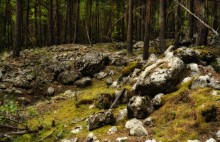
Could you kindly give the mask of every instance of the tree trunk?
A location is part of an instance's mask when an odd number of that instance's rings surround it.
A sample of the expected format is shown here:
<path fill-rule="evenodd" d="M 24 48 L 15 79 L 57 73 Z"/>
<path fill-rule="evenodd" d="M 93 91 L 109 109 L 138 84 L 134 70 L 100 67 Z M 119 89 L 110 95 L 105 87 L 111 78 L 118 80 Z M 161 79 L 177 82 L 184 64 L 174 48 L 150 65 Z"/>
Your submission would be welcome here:
<path fill-rule="evenodd" d="M 22 24 L 22 0 L 16 0 L 16 20 L 15 29 L 14 42 L 14 46 L 13 57 L 19 57 L 21 48 L 21 30 L 22 26 L 21 28 Z"/>
<path fill-rule="evenodd" d="M 194 30 L 194 22 L 195 20 L 193 15 L 189 14 L 189 39 L 192 39 L 193 38 Z M 194 13 L 194 0 L 191 0 L 190 3 L 190 11 Z"/>
<path fill-rule="evenodd" d="M 29 44 L 30 39 L 29 38 L 29 19 L 30 5 L 30 0 L 27 0 L 27 4 L 26 17 L 26 25 L 25 38 L 25 47 L 27 48 Z"/>
<path fill-rule="evenodd" d="M 208 28 L 200 22 L 198 20 L 197 23 L 198 36 L 196 40 L 196 45 L 200 46 L 203 45 L 207 45 L 207 38 L 208 32 Z M 207 23 L 207 17 L 205 9 L 205 4 L 203 0 L 195 0 L 195 12 L 196 14 L 200 19 L 206 23 Z"/>
<path fill-rule="evenodd" d="M 56 45 L 59 45 L 60 43 L 61 34 L 60 23 L 61 19 L 60 18 L 60 9 L 59 4 L 60 6 L 59 1 L 60 0 L 56 0 Z"/>
<path fill-rule="evenodd" d="M 77 7 L 76 14 L 75 27 L 74 39 L 73 43 L 77 43 L 78 42 L 78 38 L 77 38 L 79 31 L 79 27 L 80 13 L 80 0 L 77 0 L 76 7 Z"/>
<path fill-rule="evenodd" d="M 49 44 L 50 46 L 54 44 L 54 24 L 53 21 L 54 23 L 53 16 L 53 0 L 50 0 L 49 3 Z"/>
<path fill-rule="evenodd" d="M 214 13 L 213 22 L 213 28 L 216 30 L 218 30 L 218 9 L 217 11 L 218 7 L 218 2 L 215 0 L 213 3 L 213 15 Z"/>
<path fill-rule="evenodd" d="M 178 5 L 176 9 L 176 13 L 175 18 L 176 22 L 175 20 L 175 29 L 176 27 L 175 32 L 175 36 L 174 47 L 177 48 L 179 47 L 179 44 L 181 32 L 181 8 L 179 4 Z M 177 1 L 180 2 L 180 0 Z"/>
<path fill-rule="evenodd" d="M 165 37 L 165 33 L 166 17 L 166 10 L 165 8 L 166 4 L 166 0 L 160 0 L 159 7 L 159 16 L 160 14 L 159 19 L 160 27 L 159 42 L 159 49 L 160 53 L 163 53 L 164 52 L 166 47 Z"/>
<path fill-rule="evenodd" d="M 146 10 L 146 17 L 145 30 L 144 45 L 143 60 L 144 60 L 148 59 L 149 51 L 149 42 L 150 30 L 150 26 L 151 12 L 151 0 L 147 0 L 146 7 L 147 7 Z"/>
<path fill-rule="evenodd" d="M 133 39 L 133 0 L 129 0 L 128 9 L 128 19 L 127 34 L 127 51 L 128 55 L 132 55 L 133 53 L 132 43 Z"/>

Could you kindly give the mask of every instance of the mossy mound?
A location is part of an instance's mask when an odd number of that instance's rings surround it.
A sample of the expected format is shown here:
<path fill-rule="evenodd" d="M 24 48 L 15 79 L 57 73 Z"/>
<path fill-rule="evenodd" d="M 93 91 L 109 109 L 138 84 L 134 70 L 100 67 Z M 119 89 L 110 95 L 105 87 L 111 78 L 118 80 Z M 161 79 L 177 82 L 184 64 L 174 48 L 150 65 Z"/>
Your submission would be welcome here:
<path fill-rule="evenodd" d="M 163 106 L 151 115 L 155 121 L 155 127 L 149 129 L 152 134 L 153 134 L 153 138 L 157 140 L 173 142 L 180 141 L 186 141 L 190 139 L 195 139 L 204 140 L 204 138 L 208 138 L 212 133 L 212 129 L 217 131 L 220 125 L 219 121 L 220 117 L 219 113 L 220 111 L 220 103 L 219 105 L 220 96 L 215 96 L 211 95 L 211 89 L 209 88 L 200 89 L 192 91 L 193 90 L 188 89 L 189 83 L 188 85 L 184 85 L 177 91 L 173 93 L 165 95 L 163 98 Z"/>
<path fill-rule="evenodd" d="M 125 76 L 127 76 L 133 72 L 135 68 L 140 68 L 140 63 L 136 61 L 134 62 L 132 62 L 127 65 L 129 66 L 124 67 L 122 70 L 122 74 L 123 78 Z"/>

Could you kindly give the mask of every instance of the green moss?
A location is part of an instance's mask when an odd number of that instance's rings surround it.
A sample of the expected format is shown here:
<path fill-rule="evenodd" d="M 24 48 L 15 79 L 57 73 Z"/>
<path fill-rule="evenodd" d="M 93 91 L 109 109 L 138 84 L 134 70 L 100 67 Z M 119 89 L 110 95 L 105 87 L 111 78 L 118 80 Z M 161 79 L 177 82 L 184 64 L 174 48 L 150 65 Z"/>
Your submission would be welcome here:
<path fill-rule="evenodd" d="M 139 62 L 132 62 L 130 63 L 129 64 L 129 65 L 123 68 L 122 71 L 122 76 L 127 76 L 133 72 L 135 68 L 138 68 L 136 67 L 140 66 Z"/>
<path fill-rule="evenodd" d="M 188 139 L 198 139 L 201 135 L 210 133 L 212 125 L 207 121 L 214 121 L 213 117 L 218 115 L 219 110 L 219 106 L 216 105 L 218 100 L 220 99 L 220 96 L 212 96 L 211 93 L 212 89 L 208 88 L 199 89 L 194 91 L 188 89 L 190 82 L 184 84 L 179 86 L 179 90 L 173 93 L 165 95 L 162 99 L 163 105 L 161 108 L 154 112 L 151 116 L 155 121 L 155 127 L 149 129 L 153 133 L 153 137 L 157 140 L 174 142 L 179 141 L 185 141 Z"/>
<path fill-rule="evenodd" d="M 14 142 L 33 142 L 32 136 L 29 134 L 26 134 L 22 135 L 22 136 L 17 138 L 17 139 L 14 140 Z"/>

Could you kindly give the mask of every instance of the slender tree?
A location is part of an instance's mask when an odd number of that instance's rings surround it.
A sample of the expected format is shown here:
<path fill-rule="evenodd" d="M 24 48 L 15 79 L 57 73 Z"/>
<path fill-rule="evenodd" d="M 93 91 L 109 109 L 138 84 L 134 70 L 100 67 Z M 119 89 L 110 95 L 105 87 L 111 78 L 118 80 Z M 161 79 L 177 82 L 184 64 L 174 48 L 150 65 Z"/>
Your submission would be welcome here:
<path fill-rule="evenodd" d="M 143 60 L 144 60 L 148 59 L 149 49 L 149 42 L 150 28 L 151 11 L 151 0 L 145 0 L 147 1 L 146 4 L 146 8 L 147 6 L 146 11 L 146 19 L 145 30 L 144 45 Z"/>
<path fill-rule="evenodd" d="M 208 29 L 205 25 L 198 21 L 197 20 L 197 24 L 198 36 L 196 40 L 196 45 L 200 46 L 203 45 L 207 45 L 207 41 Z M 204 0 L 195 0 L 195 12 L 198 17 L 203 21 L 206 23 L 207 23 L 207 17 L 205 8 L 205 4 Z"/>
<path fill-rule="evenodd" d="M 180 39 L 181 31 L 181 9 L 180 5 L 178 4 L 176 8 L 175 23 L 175 36 L 174 47 L 177 48 L 178 48 Z M 181 0 L 177 0 L 178 2 L 179 3 L 180 1 Z"/>
<path fill-rule="evenodd" d="M 192 39 L 193 38 L 194 30 L 194 23 L 195 19 L 194 21 L 194 16 L 190 14 L 189 15 L 189 39 Z M 191 0 L 190 3 L 190 11 L 194 13 L 194 0 Z"/>
<path fill-rule="evenodd" d="M 165 10 L 166 6 L 166 0 L 160 0 L 159 3 L 159 23 L 160 27 L 159 42 L 159 49 L 160 53 L 163 53 L 164 52 L 166 47 L 165 34 L 166 17 L 166 8 Z"/>
<path fill-rule="evenodd" d="M 49 12 L 48 10 L 49 14 L 49 45 L 53 45 L 54 43 L 54 24 L 53 21 L 54 23 L 53 13 L 54 5 L 53 4 L 53 0 L 49 0 Z"/>
<path fill-rule="evenodd" d="M 13 56 L 15 57 L 19 57 L 21 48 L 21 35 L 22 31 L 21 33 L 22 26 L 21 28 L 22 24 L 22 0 L 16 0 L 16 21 L 15 28 L 14 43 L 14 47 Z"/>
<path fill-rule="evenodd" d="M 128 19 L 127 34 L 127 51 L 128 55 L 132 55 L 133 53 L 132 43 L 133 37 L 133 0 L 129 0 L 128 7 L 129 7 L 128 10 Z"/>

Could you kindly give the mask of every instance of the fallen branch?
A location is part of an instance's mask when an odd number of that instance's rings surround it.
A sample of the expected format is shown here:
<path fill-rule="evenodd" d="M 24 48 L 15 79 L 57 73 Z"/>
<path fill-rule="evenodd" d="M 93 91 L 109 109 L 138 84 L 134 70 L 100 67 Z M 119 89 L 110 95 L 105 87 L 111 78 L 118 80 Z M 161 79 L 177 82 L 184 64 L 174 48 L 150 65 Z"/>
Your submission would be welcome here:
<path fill-rule="evenodd" d="M 119 94 L 117 96 L 109 109 L 110 110 L 116 105 L 118 101 L 125 92 L 126 90 L 124 87 L 123 90 L 121 90 Z"/>
<path fill-rule="evenodd" d="M 174 1 L 178 4 L 190 14 L 192 15 L 198 20 L 205 26 L 209 29 L 217 36 L 219 36 L 218 32 L 215 30 L 210 26 L 203 21 L 197 16 L 188 9 L 186 7 L 176 0 Z"/>

